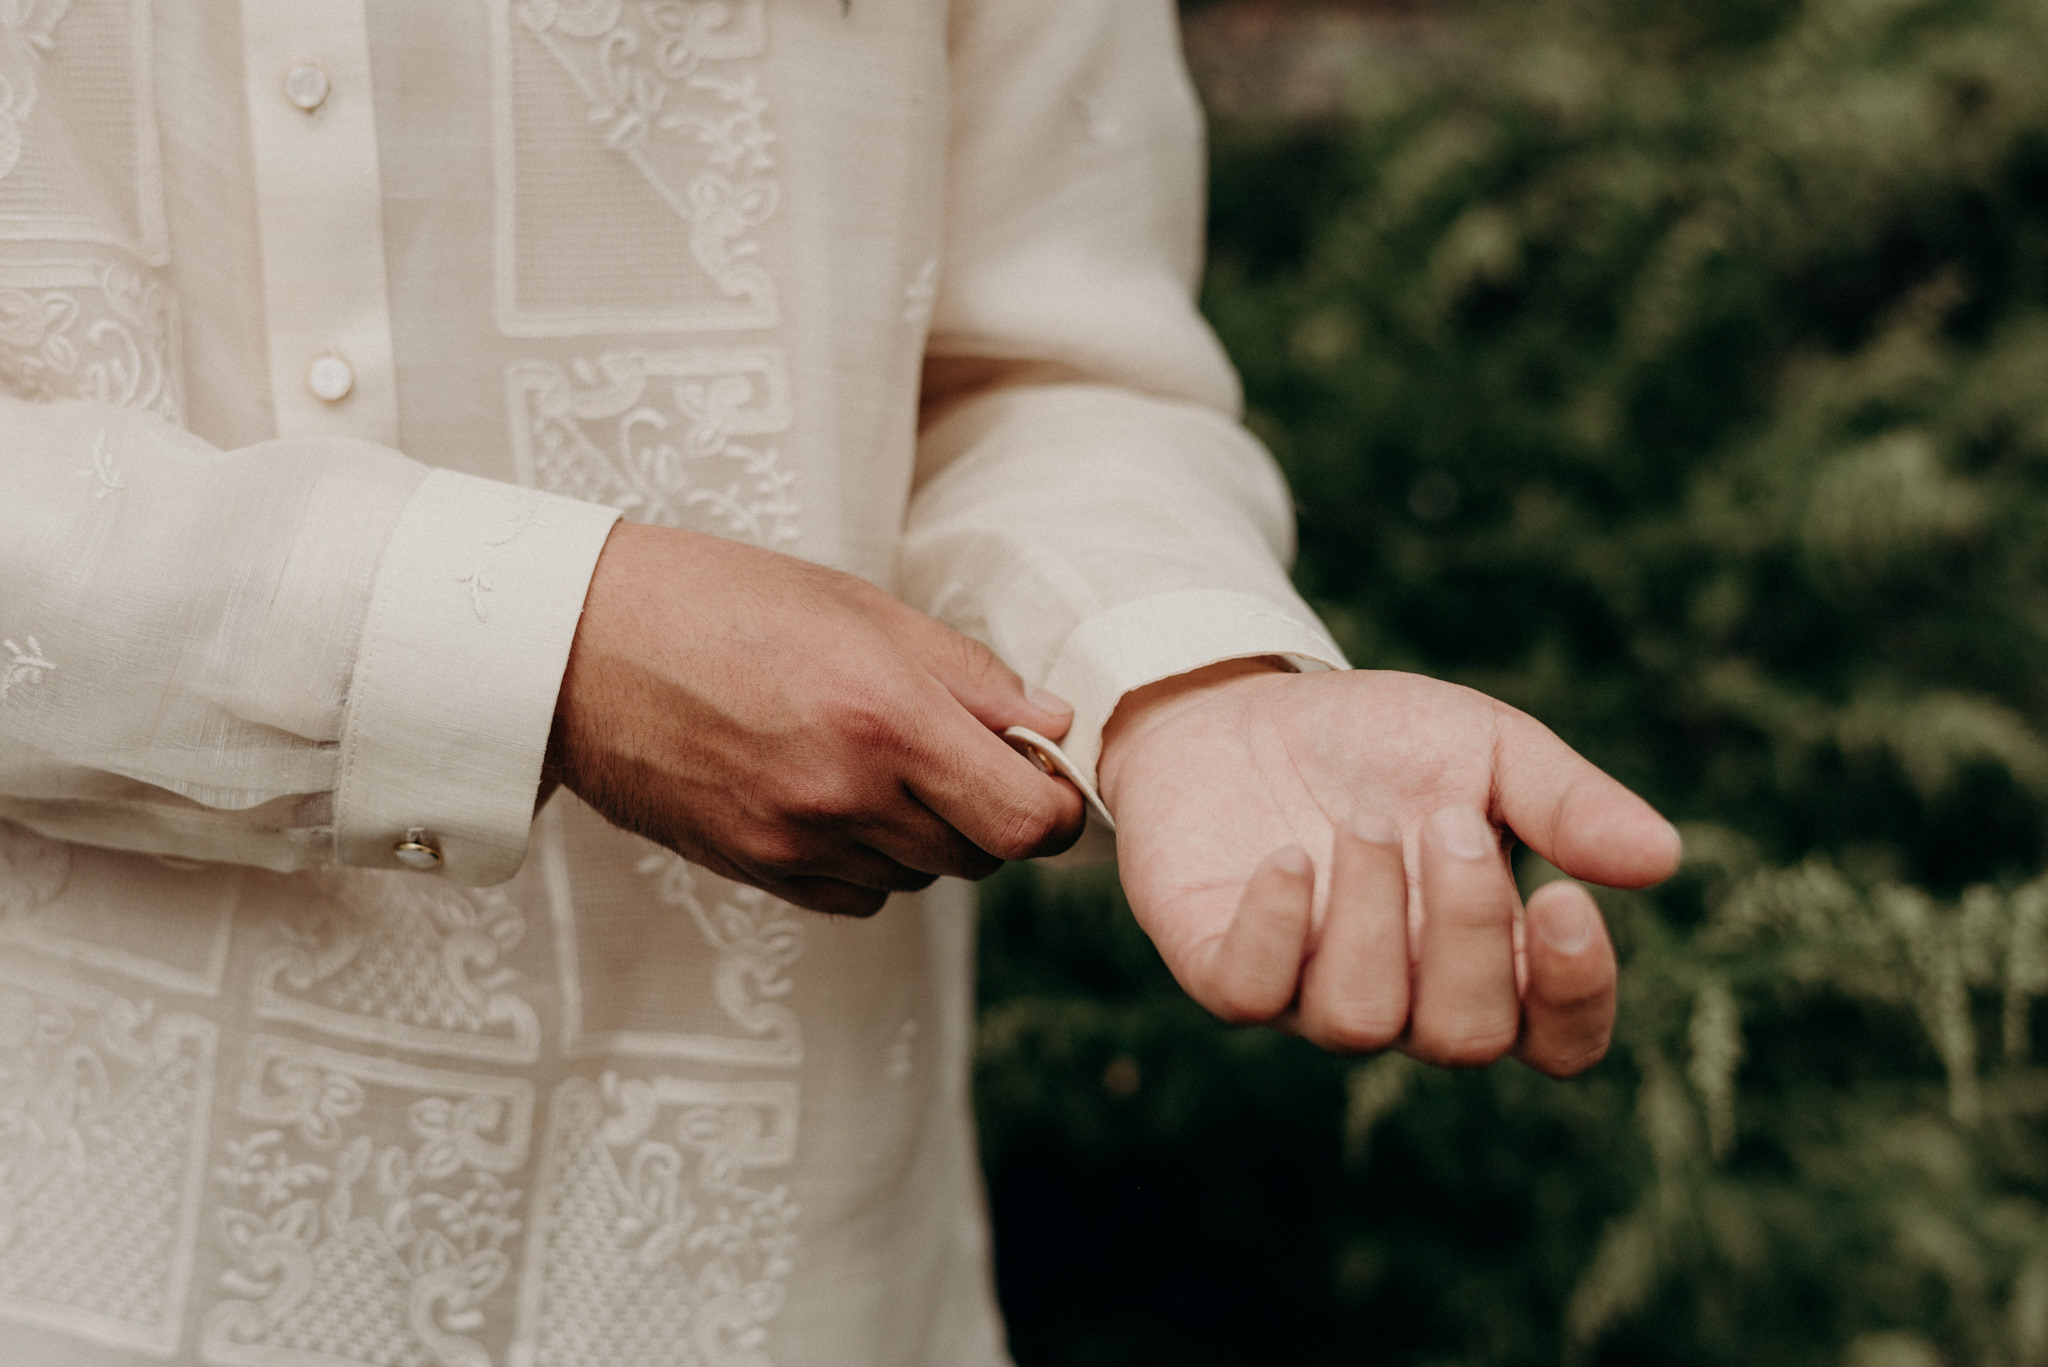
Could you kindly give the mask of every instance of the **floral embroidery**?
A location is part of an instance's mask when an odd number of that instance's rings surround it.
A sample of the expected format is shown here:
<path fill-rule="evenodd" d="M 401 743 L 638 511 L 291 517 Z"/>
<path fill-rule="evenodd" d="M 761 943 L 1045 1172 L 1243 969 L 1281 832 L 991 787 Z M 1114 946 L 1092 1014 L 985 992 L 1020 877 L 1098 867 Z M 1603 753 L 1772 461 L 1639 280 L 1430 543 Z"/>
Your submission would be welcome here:
<path fill-rule="evenodd" d="M 30 400 L 85 399 L 153 412 L 175 423 L 182 421 L 184 403 L 176 307 L 169 294 L 144 273 L 110 261 L 13 264 L 0 269 L 0 388 Z M 116 474 L 111 487 L 98 475 L 101 495 L 121 487 Z"/>
<path fill-rule="evenodd" d="M 776 999 L 786 996 L 793 986 L 786 973 L 803 951 L 803 923 L 788 914 L 790 907 L 758 889 L 719 880 L 727 892 L 724 897 L 700 896 L 700 882 L 708 876 L 668 850 L 648 854 L 636 865 L 636 871 L 655 880 L 661 903 L 686 910 L 719 957 L 713 985 L 715 999 L 728 1016 L 748 1034 L 781 1044 L 791 1056 L 801 1057 L 801 1030 L 797 1015 Z"/>
<path fill-rule="evenodd" d="M 708 1082 L 669 1077 L 627 1081 L 607 1072 L 599 1083 L 574 1078 L 557 1089 L 536 1197 L 538 1216 L 529 1240 L 521 1297 L 521 1332 L 510 1359 L 516 1367 L 633 1367 L 656 1360 L 679 1367 L 768 1367 L 768 1328 L 781 1310 L 793 1264 L 799 1208 L 786 1187 L 749 1185 L 749 1172 L 786 1166 L 794 1159 L 797 1133 L 796 1087 L 788 1082 Z"/>
<path fill-rule="evenodd" d="M 14 921 L 31 915 L 56 900 L 71 874 L 71 847 L 10 822 L 0 821 L 0 922 Z"/>
<path fill-rule="evenodd" d="M 125 480 L 113 463 L 111 454 L 107 448 L 107 434 L 103 431 L 95 436 L 91 465 L 76 472 L 79 477 L 93 481 L 94 485 L 93 496 L 96 502 L 125 489 Z"/>
<path fill-rule="evenodd" d="M 195 1229 L 216 1035 L 211 1023 L 91 989 L 0 980 L 0 1319 L 38 1324 L 120 1347 L 166 1356 L 177 1344 Z"/>
<path fill-rule="evenodd" d="M 780 317 L 774 280 L 760 261 L 757 233 L 781 202 L 767 104 L 749 62 L 766 50 L 767 17 L 764 0 L 656 0 L 628 5 L 621 0 L 503 0 L 509 7 L 499 24 L 499 274 L 501 323 L 514 335 L 562 335 L 642 326 L 659 331 L 770 326 Z M 541 66 L 551 67 L 581 98 L 598 147 L 626 163 L 685 232 L 689 255 L 716 293 L 690 302 L 647 300 L 653 282 L 640 278 L 636 298 L 620 297 L 612 309 L 582 309 L 545 300 L 543 279 L 563 273 L 543 268 L 530 280 L 520 262 L 521 251 L 547 251 L 559 232 L 527 216 L 545 212 L 548 194 L 519 203 L 520 168 L 528 157 L 545 163 L 546 148 L 522 153 L 521 144 L 545 143 L 552 133 L 521 124 L 522 112 L 544 103 Z M 588 255 L 573 275 L 590 276 Z M 544 55 L 534 62 L 519 55 L 534 48 Z M 555 180 L 540 168 L 528 178 Z"/>
<path fill-rule="evenodd" d="M 535 526 L 547 526 L 534 503 L 530 499 L 506 514 L 507 528 L 501 535 L 484 541 L 479 548 L 476 561 L 470 570 L 455 579 L 468 588 L 473 613 L 479 623 L 488 623 L 486 600 L 494 587 L 489 577 L 489 572 L 498 552 Z"/>
<path fill-rule="evenodd" d="M 0 701 L 6 701 L 17 687 L 32 686 L 41 682 L 46 673 L 56 670 L 57 665 L 42 654 L 42 649 L 33 635 L 24 638 L 26 645 L 20 644 L 11 639 L 0 640 L 0 649 L 5 649 L 12 658 L 0 669 Z"/>
<path fill-rule="evenodd" d="M 758 348 L 694 351 L 617 350 L 564 368 L 544 361 L 516 364 L 508 373 L 516 458 L 526 482 L 573 497 L 610 504 L 636 520 L 712 532 L 773 549 L 791 546 L 800 535 L 796 480 L 773 447 L 744 440 L 786 432 L 795 422 L 786 365 L 779 350 Z"/>
<path fill-rule="evenodd" d="M 376 1364 L 380 1367 L 485 1367 L 489 1356 L 473 1334 L 484 1325 L 484 1306 L 512 1269 L 506 1245 L 520 1231 L 520 1192 L 502 1180 L 525 1161 L 532 1095 L 523 1082 L 436 1072 L 258 1036 L 240 1101 L 240 1115 L 267 1127 L 227 1143 L 213 1179 L 229 1196 L 219 1213 L 219 1234 L 232 1262 L 220 1282 L 230 1294 L 206 1314 L 200 1342 L 209 1360 L 235 1367 Z M 362 1114 L 388 1114 L 393 1108 L 365 1104 L 372 1088 L 413 1094 L 392 1134 L 349 1124 Z"/>
<path fill-rule="evenodd" d="M 293 1021 L 354 1040 L 444 1055 L 509 1062 L 528 1062 L 539 1056 L 540 1026 L 534 1007 L 512 989 L 519 975 L 501 965 L 526 936 L 526 917 L 501 889 L 464 889 L 398 874 L 364 870 L 335 875 L 333 899 L 302 904 L 274 929 L 283 943 L 265 954 L 257 970 L 254 1007 L 262 1019 Z"/>

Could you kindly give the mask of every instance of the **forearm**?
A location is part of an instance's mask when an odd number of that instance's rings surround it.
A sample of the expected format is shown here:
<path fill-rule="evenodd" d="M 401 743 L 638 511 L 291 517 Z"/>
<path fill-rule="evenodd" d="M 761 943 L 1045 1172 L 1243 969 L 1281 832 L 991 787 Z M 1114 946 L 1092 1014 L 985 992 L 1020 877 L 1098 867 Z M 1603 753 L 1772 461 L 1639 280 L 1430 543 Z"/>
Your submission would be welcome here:
<path fill-rule="evenodd" d="M 0 718 L 0 815 L 61 839 L 170 855 L 290 868 L 335 861 L 391 865 L 397 807 L 450 832 L 489 828 L 490 851 L 478 858 L 455 833 L 450 872 L 487 881 L 515 868 L 526 816 L 508 825 L 503 772 L 445 771 L 437 782 L 469 791 L 422 793 L 440 737 L 456 750 L 504 722 L 481 711 L 509 685 L 542 714 L 530 746 L 536 774 L 554 689 L 589 562 L 611 514 L 486 481 L 435 473 L 381 446 L 336 439 L 281 441 L 225 452 L 150 417 L 102 405 L 0 403 L 0 429 L 11 450 L 0 514 L 0 635 L 10 642 Z M 521 508 L 541 523 L 516 560 L 503 540 Z M 468 509 L 453 523 L 438 514 L 452 504 Z"/>

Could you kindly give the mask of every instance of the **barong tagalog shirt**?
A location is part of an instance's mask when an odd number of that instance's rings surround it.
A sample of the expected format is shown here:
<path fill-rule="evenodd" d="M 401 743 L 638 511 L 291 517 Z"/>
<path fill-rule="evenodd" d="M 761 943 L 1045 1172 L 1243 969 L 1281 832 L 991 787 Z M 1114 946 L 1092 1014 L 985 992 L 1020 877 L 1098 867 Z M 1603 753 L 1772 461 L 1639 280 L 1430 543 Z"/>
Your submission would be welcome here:
<path fill-rule="evenodd" d="M 729 536 L 859 573 L 976 636 L 1080 709 L 1069 753 L 1092 770 L 1103 720 L 1129 688 L 1228 657 L 1343 663 L 1285 580 L 1289 503 L 1268 458 L 1234 423 L 1234 377 L 1189 303 L 1199 252 L 1199 126 L 1163 0 L 9 0 L 0 4 L 0 718 L 0 1361 L 12 1367 L 163 1363 L 256 1367 L 1001 1364 L 968 1106 L 972 907 L 951 884 L 852 924 L 800 912 L 616 831 L 565 794 L 532 812 L 553 703 L 594 559 L 617 516 Z"/>

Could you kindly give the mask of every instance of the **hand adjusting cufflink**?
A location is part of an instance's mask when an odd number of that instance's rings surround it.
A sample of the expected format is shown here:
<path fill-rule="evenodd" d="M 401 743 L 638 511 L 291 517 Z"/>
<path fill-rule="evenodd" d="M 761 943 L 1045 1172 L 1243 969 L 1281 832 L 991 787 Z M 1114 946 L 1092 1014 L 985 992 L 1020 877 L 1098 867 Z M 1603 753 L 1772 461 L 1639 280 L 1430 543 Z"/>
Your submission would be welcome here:
<path fill-rule="evenodd" d="M 1004 739 L 1047 774 L 1062 778 L 1073 784 L 1082 796 L 1089 812 L 1112 835 L 1115 831 L 1114 820 L 1093 785 L 1053 741 L 1026 727 L 1013 725 L 1002 733 Z"/>

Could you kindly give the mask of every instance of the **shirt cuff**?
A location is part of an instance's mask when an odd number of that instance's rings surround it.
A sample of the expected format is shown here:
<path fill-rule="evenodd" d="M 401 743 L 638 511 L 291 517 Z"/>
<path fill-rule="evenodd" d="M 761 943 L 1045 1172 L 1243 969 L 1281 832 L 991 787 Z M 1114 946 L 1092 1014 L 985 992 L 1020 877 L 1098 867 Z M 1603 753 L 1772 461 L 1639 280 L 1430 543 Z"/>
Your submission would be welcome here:
<path fill-rule="evenodd" d="M 1293 612 L 1265 597 L 1227 590 L 1184 590 L 1125 602 L 1085 620 L 1060 647 L 1044 686 L 1075 706 L 1075 719 L 1060 746 L 1072 763 L 1095 782 L 1103 729 L 1120 701 L 1127 693 L 1155 682 L 1229 660 L 1273 656 L 1302 671 L 1349 668 L 1344 656 L 1311 613 L 1297 606 Z M 1099 830 L 1092 826 L 1066 858 L 1080 863 L 1106 856 L 1110 850 Z"/>
<path fill-rule="evenodd" d="M 335 809 L 337 857 L 346 865 L 393 869 L 430 867 L 459 883 L 488 886 L 511 878 L 523 859 L 556 699 L 595 563 L 618 513 L 611 508 L 439 469 L 422 483 L 402 512 L 377 572 L 344 718 Z"/>

